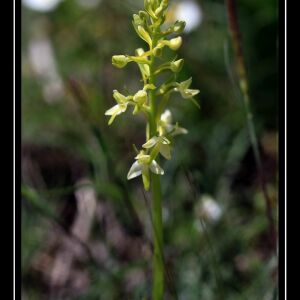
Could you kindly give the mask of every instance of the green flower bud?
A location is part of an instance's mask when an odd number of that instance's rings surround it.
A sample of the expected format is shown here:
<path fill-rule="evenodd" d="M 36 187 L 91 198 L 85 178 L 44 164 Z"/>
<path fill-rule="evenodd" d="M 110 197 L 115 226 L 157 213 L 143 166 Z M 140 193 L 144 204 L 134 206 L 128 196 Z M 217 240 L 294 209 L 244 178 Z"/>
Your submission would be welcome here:
<path fill-rule="evenodd" d="M 140 37 L 145 41 L 151 46 L 152 44 L 152 40 L 149 34 L 142 26 L 138 26 L 137 29 L 138 32 Z"/>
<path fill-rule="evenodd" d="M 170 67 L 170 68 L 172 71 L 172 72 L 176 73 L 180 72 L 183 66 L 184 61 L 183 59 L 179 59 L 179 60 L 171 62 Z"/>
<path fill-rule="evenodd" d="M 176 21 L 175 24 L 174 23 L 172 30 L 173 28 L 173 32 L 178 33 L 184 32 L 183 31 L 186 25 L 186 22 L 184 21 Z"/>
<path fill-rule="evenodd" d="M 114 55 L 112 58 L 112 63 L 115 67 L 122 68 L 126 66 L 129 61 L 130 63 L 130 59 L 124 55 Z"/>
<path fill-rule="evenodd" d="M 144 5 L 145 9 L 149 15 L 150 15 L 152 19 L 157 20 L 157 17 L 153 11 L 152 7 L 153 1 L 154 0 L 144 0 Z"/>
<path fill-rule="evenodd" d="M 141 106 L 145 103 L 147 102 L 147 92 L 145 90 L 141 90 L 139 91 L 134 95 L 133 100 L 135 102 L 140 106 Z"/>
<path fill-rule="evenodd" d="M 143 25 L 143 22 L 139 15 L 135 14 L 133 16 L 133 24 L 136 26 Z"/>
<path fill-rule="evenodd" d="M 163 48 L 164 46 L 168 46 L 170 49 L 175 51 L 179 49 L 182 43 L 182 39 L 179 35 L 179 37 L 174 38 L 170 40 L 163 40 L 159 42 L 157 48 Z"/>
<path fill-rule="evenodd" d="M 145 22 L 148 18 L 148 14 L 144 11 L 139 11 L 139 16 L 141 20 L 145 23 Z"/>
<path fill-rule="evenodd" d="M 155 15 L 158 17 L 160 17 L 164 11 L 165 11 L 168 6 L 168 2 L 170 1 L 166 0 L 162 0 L 159 6 L 155 11 Z"/>

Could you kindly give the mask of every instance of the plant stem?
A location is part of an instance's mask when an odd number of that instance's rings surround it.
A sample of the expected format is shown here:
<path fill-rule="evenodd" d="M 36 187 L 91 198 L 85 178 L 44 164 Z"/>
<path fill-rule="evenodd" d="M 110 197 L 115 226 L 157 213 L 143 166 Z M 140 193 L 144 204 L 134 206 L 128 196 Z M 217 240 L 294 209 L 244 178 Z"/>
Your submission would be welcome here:
<path fill-rule="evenodd" d="M 225 0 L 227 10 L 229 26 L 236 58 L 237 66 L 237 72 L 239 79 L 240 89 L 243 96 L 243 99 L 249 135 L 259 175 L 260 183 L 266 206 L 266 211 L 267 217 L 269 222 L 270 246 L 274 249 L 276 242 L 276 231 L 272 211 L 272 201 L 268 193 L 266 185 L 264 172 L 261 159 L 261 155 L 259 150 L 257 138 L 253 121 L 253 116 L 251 110 L 250 104 L 249 87 L 246 69 L 242 47 L 241 35 L 240 33 L 236 9 L 236 4 L 235 0 Z"/>
<path fill-rule="evenodd" d="M 152 300 L 162 300 L 164 291 L 164 274 L 163 251 L 163 239 L 162 216 L 162 202 L 160 176 L 155 174 L 151 173 L 152 193 L 152 207 L 153 240 L 153 244 L 154 248 L 153 253 L 153 273 Z M 151 112 L 150 113 L 149 126 L 150 124 L 150 135 L 153 136 L 157 135 L 157 127 L 156 123 L 157 113 L 157 106 L 156 99 L 155 90 L 151 90 L 149 93 L 150 107 Z M 150 67 L 150 74 L 149 83 L 155 85 L 156 79 L 154 73 L 154 57 L 152 57 Z M 153 38 L 153 44 L 156 44 L 155 38 Z"/>
<path fill-rule="evenodd" d="M 160 179 L 159 175 L 153 174 L 152 177 L 152 206 L 153 228 L 154 239 L 153 264 L 153 285 L 152 296 L 153 300 L 163 300 L 164 284 L 164 268 L 162 247 L 163 243 L 162 218 L 161 190 Z"/>

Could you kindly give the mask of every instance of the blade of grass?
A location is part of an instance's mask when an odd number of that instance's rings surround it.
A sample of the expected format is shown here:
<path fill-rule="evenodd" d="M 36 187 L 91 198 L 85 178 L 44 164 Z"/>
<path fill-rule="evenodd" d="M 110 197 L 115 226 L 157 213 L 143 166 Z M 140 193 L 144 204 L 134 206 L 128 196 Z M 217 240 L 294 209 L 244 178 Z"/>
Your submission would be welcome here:
<path fill-rule="evenodd" d="M 236 0 L 225 0 L 226 10 L 227 8 L 228 21 L 229 29 L 232 39 L 233 46 L 235 54 L 236 63 L 237 67 L 237 73 L 239 80 L 239 84 L 244 106 L 249 135 L 250 140 L 253 151 L 259 175 L 259 179 L 262 192 L 264 197 L 266 208 L 266 214 L 268 219 L 269 225 L 269 242 L 271 247 L 275 252 L 276 240 L 276 233 L 273 215 L 272 210 L 272 201 L 269 195 L 266 184 L 265 176 L 262 164 L 261 155 L 259 148 L 254 124 L 253 119 L 252 111 L 250 105 L 249 85 L 247 75 L 243 52 L 242 49 L 242 42 L 240 30 L 237 16 L 236 5 Z"/>

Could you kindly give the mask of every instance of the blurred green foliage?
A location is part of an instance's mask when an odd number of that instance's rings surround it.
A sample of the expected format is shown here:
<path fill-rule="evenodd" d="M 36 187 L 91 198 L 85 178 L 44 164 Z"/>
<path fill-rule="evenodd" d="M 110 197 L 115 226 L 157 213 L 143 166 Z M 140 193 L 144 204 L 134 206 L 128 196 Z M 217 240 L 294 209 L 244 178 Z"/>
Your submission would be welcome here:
<path fill-rule="evenodd" d="M 179 79 L 186 79 L 187 73 L 193 77 L 193 87 L 200 89 L 201 110 L 196 110 L 190 102 L 174 97 L 173 113 L 182 126 L 189 130 L 189 134 L 179 138 L 172 161 L 165 163 L 166 174 L 162 179 L 165 218 L 164 227 L 165 232 L 166 256 L 172 271 L 172 282 L 179 299 L 197 300 L 232 299 L 277 299 L 276 258 L 268 248 L 266 241 L 268 224 L 265 212 L 264 200 L 259 187 L 249 143 L 242 101 L 237 88 L 237 81 L 233 75 L 233 84 L 228 74 L 234 73 L 234 59 L 227 27 L 226 13 L 223 1 L 197 1 L 202 10 L 203 20 L 200 26 L 183 36 L 184 41 L 180 56 L 184 57 L 185 64 Z M 130 202 L 143 221 L 149 217 L 140 189 L 138 181 L 126 182 L 126 175 L 132 160 L 132 143 L 140 144 L 143 138 L 140 128 L 143 120 L 134 120 L 123 114 L 118 123 L 108 127 L 104 112 L 113 105 L 112 90 L 119 86 L 134 92 L 139 86 L 138 71 L 134 65 L 128 65 L 128 71 L 114 69 L 111 64 L 111 55 L 130 52 L 144 44 L 138 39 L 131 24 L 131 15 L 142 7 L 142 1 L 122 0 L 103 0 L 96 6 L 90 9 L 81 7 L 75 0 L 64 0 L 54 10 L 47 13 L 34 12 L 24 6 L 22 10 L 22 143 L 31 147 L 52 147 L 61 149 L 85 162 L 89 166 L 88 173 L 99 198 L 112 204 L 118 218 L 125 229 L 130 233 L 134 224 L 128 206 Z M 274 198 L 274 215 L 276 219 L 277 199 L 277 114 L 278 110 L 277 25 L 277 1 L 242 0 L 237 3 L 246 63 L 248 70 L 254 120 L 259 140 L 263 150 L 268 186 Z M 34 254 L 44 246 L 43 236 L 51 227 L 47 220 L 60 211 L 64 197 L 73 189 L 71 181 L 62 180 L 50 187 L 47 183 L 42 188 L 35 185 L 26 177 L 26 169 L 23 165 L 22 244 L 22 257 L 23 289 L 27 299 L 52 299 L 38 283 L 29 286 L 26 281 Z M 92 279 L 88 289 L 73 299 L 142 299 L 149 296 L 150 291 L 149 278 L 131 291 L 123 292 L 125 275 L 136 268 L 146 270 L 150 269 L 150 260 L 139 262 L 119 262 L 108 273 L 91 264 L 84 267 Z M 57 72 L 62 81 L 63 92 L 51 101 L 45 101 L 44 89 L 48 81 L 34 71 L 29 49 L 38 38 L 44 38 L 52 44 Z M 207 194 L 222 211 L 220 218 L 215 221 L 203 212 L 203 203 Z M 96 228 L 93 232 L 93 239 L 102 239 L 101 230 Z M 176 299 L 174 295 L 167 299 Z"/>

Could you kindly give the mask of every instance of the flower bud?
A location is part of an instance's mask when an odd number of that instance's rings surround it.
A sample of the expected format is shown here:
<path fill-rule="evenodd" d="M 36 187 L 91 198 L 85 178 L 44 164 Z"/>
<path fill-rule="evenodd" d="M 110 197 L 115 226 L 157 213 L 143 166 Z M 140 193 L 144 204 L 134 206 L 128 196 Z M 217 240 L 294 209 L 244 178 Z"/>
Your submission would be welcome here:
<path fill-rule="evenodd" d="M 159 6 L 155 11 L 155 15 L 158 17 L 160 17 L 163 12 L 165 11 L 168 6 L 168 2 L 170 1 L 166 0 L 162 0 Z"/>
<path fill-rule="evenodd" d="M 133 16 L 133 24 L 136 29 L 138 25 L 139 26 L 143 25 L 143 21 L 140 17 L 139 15 L 135 14 Z"/>
<path fill-rule="evenodd" d="M 179 59 L 179 60 L 171 62 L 170 67 L 170 68 L 172 71 L 172 72 L 176 73 L 180 72 L 183 66 L 184 61 L 183 59 Z"/>
<path fill-rule="evenodd" d="M 151 46 L 152 45 L 152 41 L 150 36 L 148 32 L 143 28 L 145 27 L 139 26 L 138 25 L 137 29 L 140 37 L 145 41 Z"/>
<path fill-rule="evenodd" d="M 186 22 L 184 21 L 176 21 L 174 25 L 173 24 L 173 29 L 175 33 L 181 33 L 184 29 L 186 25 Z"/>
<path fill-rule="evenodd" d="M 143 90 L 138 91 L 134 96 L 133 99 L 134 103 L 135 102 L 140 106 L 144 104 L 147 100 L 147 92 Z"/>
<path fill-rule="evenodd" d="M 182 44 L 182 39 L 179 35 L 179 37 L 171 39 L 168 44 L 169 48 L 175 51 L 179 49 Z"/>
<path fill-rule="evenodd" d="M 148 15 L 145 11 L 139 11 L 139 16 L 141 20 L 143 20 L 144 23 L 146 19 L 147 21 Z"/>
<path fill-rule="evenodd" d="M 130 60 L 129 58 L 124 55 L 114 55 L 112 58 L 112 64 L 116 67 L 121 68 L 125 67 Z"/>

